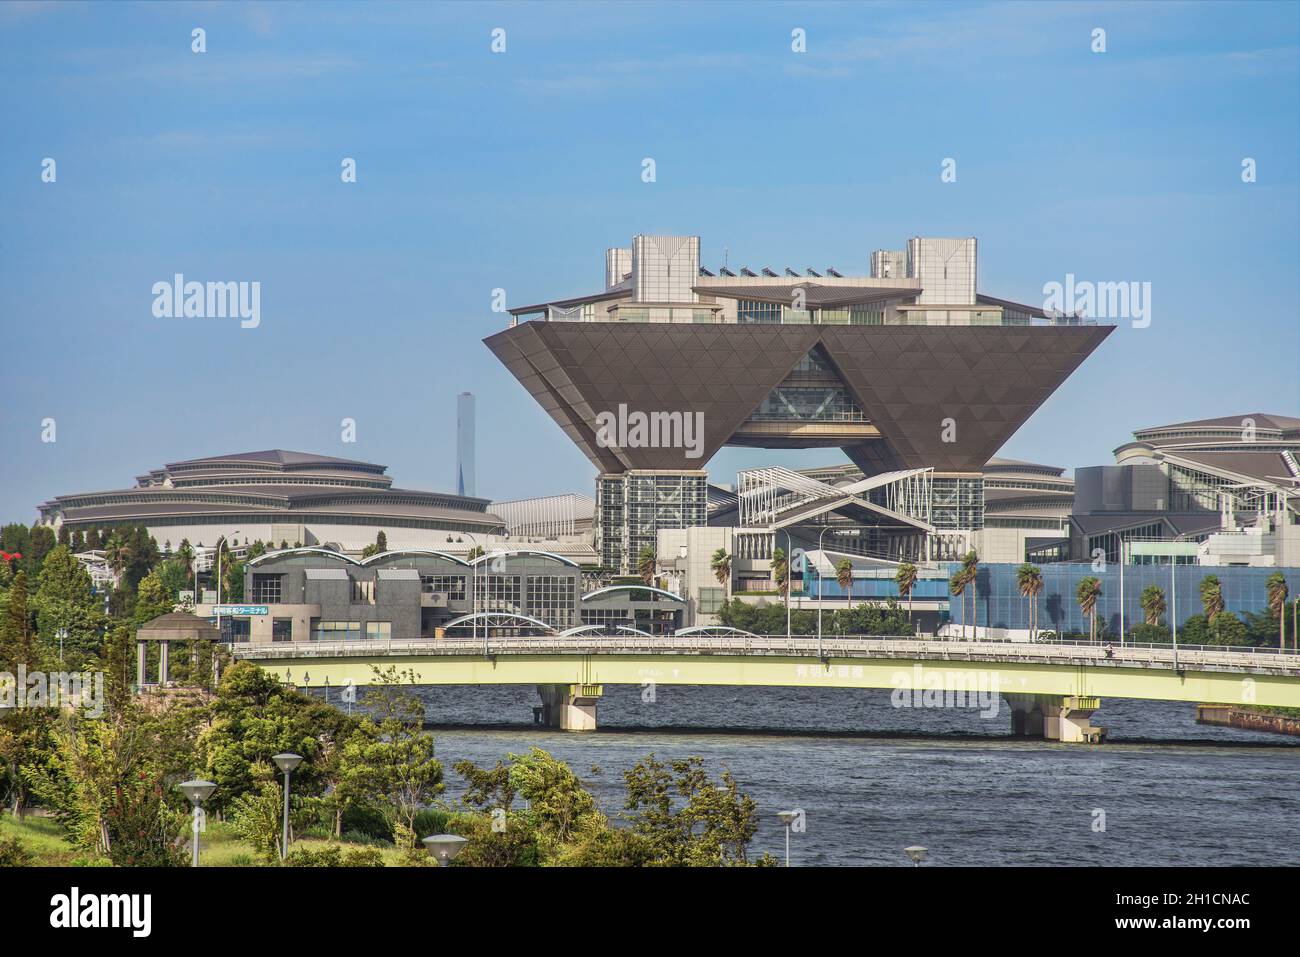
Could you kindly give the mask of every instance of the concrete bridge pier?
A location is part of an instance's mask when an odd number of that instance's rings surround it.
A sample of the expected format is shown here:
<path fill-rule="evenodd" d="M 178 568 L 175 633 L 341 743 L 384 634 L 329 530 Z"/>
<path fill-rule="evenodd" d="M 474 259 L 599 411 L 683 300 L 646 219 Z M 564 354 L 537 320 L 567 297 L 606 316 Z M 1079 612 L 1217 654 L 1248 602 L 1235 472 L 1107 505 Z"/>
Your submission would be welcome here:
<path fill-rule="evenodd" d="M 597 702 L 603 694 L 603 686 L 596 684 L 538 684 L 538 692 L 542 702 L 541 708 L 534 708 L 535 717 L 544 725 L 568 731 L 588 731 L 596 729 Z"/>
<path fill-rule="evenodd" d="M 1012 711 L 1012 734 L 1036 737 L 1068 743 L 1101 743 L 1105 736 L 1105 728 L 1092 726 L 1089 719 L 1100 706 L 1100 699 L 1092 696 L 1066 696 L 1023 694 L 1005 694 L 1005 698 Z"/>

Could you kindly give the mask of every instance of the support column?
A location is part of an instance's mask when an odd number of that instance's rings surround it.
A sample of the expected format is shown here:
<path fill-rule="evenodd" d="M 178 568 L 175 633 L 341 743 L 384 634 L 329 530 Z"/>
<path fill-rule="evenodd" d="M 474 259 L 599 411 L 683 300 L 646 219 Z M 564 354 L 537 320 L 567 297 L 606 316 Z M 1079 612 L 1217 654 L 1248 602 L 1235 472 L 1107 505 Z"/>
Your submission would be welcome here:
<path fill-rule="evenodd" d="M 160 687 L 164 688 L 168 685 L 169 677 L 169 641 L 165 640 L 160 642 L 159 673 L 158 683 Z"/>
<path fill-rule="evenodd" d="M 1005 694 L 1004 698 L 1011 709 L 1011 734 L 1071 743 L 1101 743 L 1105 737 L 1106 728 L 1092 726 L 1089 720 L 1092 714 L 1100 708 L 1100 699 L 1092 696 L 1066 696 L 1023 694 Z"/>
<path fill-rule="evenodd" d="M 137 641 L 137 691 L 143 691 L 146 683 L 147 672 L 146 669 L 147 662 L 146 647 L 146 642 L 142 641 Z"/>
<path fill-rule="evenodd" d="M 1044 716 L 1042 702 L 1039 696 L 1030 694 L 1005 694 L 1004 698 L 1011 710 L 1011 733 L 1018 736 L 1037 737 L 1044 737 Z"/>
<path fill-rule="evenodd" d="M 603 686 L 596 684 L 549 684 L 537 686 L 542 702 L 540 709 L 540 721 L 547 726 L 569 731 L 588 731 L 596 729 L 597 702 L 603 694 Z"/>

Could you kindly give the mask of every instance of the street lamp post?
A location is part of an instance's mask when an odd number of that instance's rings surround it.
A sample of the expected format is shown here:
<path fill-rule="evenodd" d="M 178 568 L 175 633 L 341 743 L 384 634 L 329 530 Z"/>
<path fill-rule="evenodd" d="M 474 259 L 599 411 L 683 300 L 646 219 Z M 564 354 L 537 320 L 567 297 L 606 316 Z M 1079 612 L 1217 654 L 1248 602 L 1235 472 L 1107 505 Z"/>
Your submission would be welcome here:
<path fill-rule="evenodd" d="M 914 845 L 904 849 L 907 856 L 912 860 L 914 867 L 919 867 L 926 858 L 927 854 L 927 850 L 924 846 Z"/>
<path fill-rule="evenodd" d="M 472 635 L 473 640 L 477 638 L 476 601 L 477 597 L 477 560 L 470 558 L 471 572 L 470 597 L 471 606 L 470 610 Z M 477 537 L 472 533 L 465 532 L 461 533 L 469 537 L 475 548 L 478 547 Z"/>
<path fill-rule="evenodd" d="M 783 823 L 785 830 L 785 866 L 790 867 L 790 837 L 792 826 L 802 813 L 798 810 L 778 811 L 778 816 Z"/>
<path fill-rule="evenodd" d="M 292 771 L 296 769 L 303 760 L 302 756 L 292 753 L 285 752 L 274 755 L 273 759 L 284 774 L 284 795 L 283 824 L 281 850 L 281 859 L 286 859 L 289 839 L 289 821 L 290 777 Z"/>
<path fill-rule="evenodd" d="M 430 854 L 437 862 L 438 867 L 447 867 L 453 859 L 458 856 L 468 843 L 467 839 L 458 835 L 450 834 L 439 834 L 423 838 L 422 842 Z"/>
<path fill-rule="evenodd" d="M 217 602 L 216 625 L 219 636 L 221 633 L 221 615 L 220 611 L 221 599 L 221 549 L 223 544 L 227 542 L 227 536 L 223 535 L 218 538 L 216 545 L 215 565 L 216 569 L 216 596 Z M 240 530 L 236 530 L 234 534 L 238 534 Z"/>
<path fill-rule="evenodd" d="M 199 834 L 204 826 L 204 813 L 201 807 L 202 803 L 209 798 L 216 788 L 216 784 L 207 780 L 194 779 L 181 783 L 179 786 L 185 796 L 193 804 L 192 817 L 192 867 L 199 867 Z"/>

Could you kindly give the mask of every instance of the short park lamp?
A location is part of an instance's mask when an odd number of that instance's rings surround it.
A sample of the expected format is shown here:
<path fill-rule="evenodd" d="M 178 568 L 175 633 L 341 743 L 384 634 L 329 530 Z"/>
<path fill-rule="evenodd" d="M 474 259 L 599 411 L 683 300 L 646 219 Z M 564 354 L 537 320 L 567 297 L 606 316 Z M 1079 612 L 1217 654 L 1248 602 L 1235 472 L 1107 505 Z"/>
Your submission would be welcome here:
<path fill-rule="evenodd" d="M 802 812 L 797 809 L 793 810 L 778 811 L 777 815 L 782 822 L 785 830 L 785 866 L 790 867 L 790 836 L 793 824 L 800 818 Z"/>
<path fill-rule="evenodd" d="M 439 834 L 423 838 L 422 842 L 430 854 L 437 862 L 440 867 L 448 866 L 453 859 L 458 856 L 468 842 L 464 837 L 452 834 Z"/>
<path fill-rule="evenodd" d="M 204 816 L 201 807 L 202 803 L 208 799 L 216 789 L 216 784 L 210 781 L 196 779 L 183 782 L 178 787 L 193 806 L 192 817 L 192 867 L 199 867 L 199 835 L 204 823 Z"/>
<path fill-rule="evenodd" d="M 904 849 L 905 853 L 913 863 L 914 866 L 919 867 L 926 858 L 927 854 L 927 848 L 917 845 L 913 845 Z"/>

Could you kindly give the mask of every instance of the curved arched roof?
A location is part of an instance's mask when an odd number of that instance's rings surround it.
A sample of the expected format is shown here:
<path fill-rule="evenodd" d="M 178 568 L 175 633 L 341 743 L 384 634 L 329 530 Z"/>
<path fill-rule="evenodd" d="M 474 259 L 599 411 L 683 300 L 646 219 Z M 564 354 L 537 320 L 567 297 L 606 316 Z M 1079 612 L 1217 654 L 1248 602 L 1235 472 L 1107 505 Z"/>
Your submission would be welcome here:
<path fill-rule="evenodd" d="M 633 584 L 621 584 L 602 587 L 581 597 L 582 602 L 608 593 L 620 591 L 648 591 L 665 597 L 675 601 L 684 602 L 682 596 L 653 586 Z"/>
<path fill-rule="evenodd" d="M 577 563 L 569 559 L 551 552 L 532 549 L 519 548 L 515 549 L 499 550 L 487 553 L 472 560 L 471 564 L 477 564 L 489 559 L 513 555 L 529 555 L 540 556 L 575 568 L 579 567 Z"/>
<path fill-rule="evenodd" d="M 407 548 L 395 549 L 377 553 L 362 560 L 360 564 L 365 565 L 377 564 L 383 559 L 407 557 L 432 557 L 441 558 L 469 568 L 470 563 L 464 559 L 439 550 L 414 547 Z"/>
<path fill-rule="evenodd" d="M 675 636 L 708 635 L 737 635 L 755 638 L 761 637 L 750 632 L 728 626 L 695 626 L 674 632 Z"/>
<path fill-rule="evenodd" d="M 530 616 L 515 613 L 495 611 L 481 611 L 465 615 L 448 622 L 441 627 L 445 630 L 464 625 L 471 625 L 476 621 L 482 620 L 486 622 L 491 619 L 506 619 L 518 622 L 523 625 L 539 627 L 547 632 L 554 634 L 556 630 L 552 625 Z"/>
<path fill-rule="evenodd" d="M 315 554 L 323 555 L 353 565 L 361 565 L 362 563 L 344 554 L 327 549 L 308 546 L 286 549 L 266 552 L 248 561 L 247 565 L 252 566 L 272 558 L 292 557 L 296 555 Z"/>

